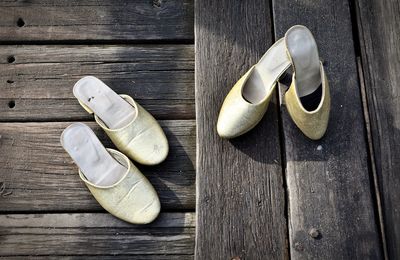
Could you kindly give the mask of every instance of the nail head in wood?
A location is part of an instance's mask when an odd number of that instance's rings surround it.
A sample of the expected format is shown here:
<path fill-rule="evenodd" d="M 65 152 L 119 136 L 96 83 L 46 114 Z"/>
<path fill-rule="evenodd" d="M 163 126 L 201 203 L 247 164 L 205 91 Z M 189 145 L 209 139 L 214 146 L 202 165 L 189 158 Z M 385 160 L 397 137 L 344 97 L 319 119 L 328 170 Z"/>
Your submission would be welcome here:
<path fill-rule="evenodd" d="M 24 20 L 21 18 L 20 17 L 17 21 L 17 26 L 19 27 L 23 27 L 25 24 Z"/>
<path fill-rule="evenodd" d="M 8 56 L 7 59 L 8 63 L 14 63 L 15 61 L 15 57 L 13 56 Z"/>
<path fill-rule="evenodd" d="M 160 0 L 153 0 L 153 7 L 155 7 L 160 8 L 161 6 L 162 1 Z"/>
<path fill-rule="evenodd" d="M 14 108 L 15 106 L 15 101 L 12 100 L 11 102 L 10 100 L 8 104 L 9 108 Z"/>
<path fill-rule="evenodd" d="M 315 239 L 320 237 L 320 234 L 319 230 L 315 228 L 311 228 L 309 231 L 309 235 L 313 238 L 315 238 Z"/>

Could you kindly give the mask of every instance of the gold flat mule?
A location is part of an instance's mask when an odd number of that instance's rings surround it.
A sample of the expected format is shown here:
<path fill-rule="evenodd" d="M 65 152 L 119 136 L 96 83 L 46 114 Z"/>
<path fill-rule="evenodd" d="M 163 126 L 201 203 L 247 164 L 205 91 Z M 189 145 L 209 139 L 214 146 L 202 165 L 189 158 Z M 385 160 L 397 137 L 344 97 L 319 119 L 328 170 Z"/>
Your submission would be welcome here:
<path fill-rule="evenodd" d="M 113 215 L 125 221 L 135 224 L 144 224 L 152 222 L 158 215 L 160 211 L 160 202 L 156 192 L 152 185 L 124 154 L 112 149 L 106 149 L 101 143 L 92 130 L 86 125 L 82 123 L 74 123 L 65 129 L 62 134 L 60 140 L 63 147 L 67 152 L 79 168 L 79 175 L 80 177 L 94 197 L 103 208 Z"/>
<path fill-rule="evenodd" d="M 118 95 L 100 80 L 94 77 L 89 76 L 83 78 L 76 83 L 74 87 L 74 94 L 83 108 L 89 113 L 94 115 L 96 121 L 109 137 L 118 149 L 132 159 L 137 162 L 144 165 L 153 165 L 161 163 L 167 157 L 169 150 L 168 142 L 164 132 L 154 117 L 128 95 Z"/>
<path fill-rule="evenodd" d="M 158 196 L 154 188 L 146 178 L 125 155 L 113 149 L 107 149 L 114 159 L 127 168 L 123 177 L 115 184 L 108 186 L 102 186 L 96 185 L 89 181 L 82 172 L 83 171 L 79 170 L 79 176 L 85 183 L 87 187 L 98 202 L 103 208 L 113 215 L 123 220 L 133 224 L 147 224 L 155 220 L 158 215 L 159 215 L 161 206 Z"/>

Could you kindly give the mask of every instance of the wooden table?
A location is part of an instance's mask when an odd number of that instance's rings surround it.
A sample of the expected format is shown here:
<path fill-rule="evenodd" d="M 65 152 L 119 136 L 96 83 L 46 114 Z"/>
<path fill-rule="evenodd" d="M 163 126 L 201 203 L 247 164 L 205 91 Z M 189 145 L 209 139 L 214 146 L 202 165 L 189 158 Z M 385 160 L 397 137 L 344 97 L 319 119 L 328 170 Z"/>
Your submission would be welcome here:
<path fill-rule="evenodd" d="M 35 256 L 39 259 L 58 258 L 178 259 L 256 259 L 400 259 L 400 47 L 399 3 L 393 0 L 307 1 L 274 0 L 270 1 L 186 0 L 97 0 L 73 1 L 49 0 L 12 1 L 2 0 L 0 4 L 0 151 L 0 256 L 17 259 Z M 59 135 L 71 122 L 82 121 L 92 127 L 107 147 L 113 145 L 71 94 L 73 84 L 84 75 L 96 75 L 119 93 L 128 93 L 160 120 L 170 142 L 170 154 L 165 162 L 155 167 L 139 167 L 159 192 L 163 212 L 153 224 L 142 226 L 130 225 L 106 213 L 95 201 L 79 178 L 76 166 L 60 146 Z M 332 110 L 327 135 L 321 141 L 310 141 L 303 136 L 289 118 L 282 97 L 286 89 L 280 85 L 264 119 L 250 133 L 231 141 L 222 140 L 215 134 L 216 121 L 222 101 L 234 82 L 256 62 L 275 40 L 283 36 L 286 30 L 294 24 L 303 24 L 310 28 L 316 39 L 331 84 Z"/>

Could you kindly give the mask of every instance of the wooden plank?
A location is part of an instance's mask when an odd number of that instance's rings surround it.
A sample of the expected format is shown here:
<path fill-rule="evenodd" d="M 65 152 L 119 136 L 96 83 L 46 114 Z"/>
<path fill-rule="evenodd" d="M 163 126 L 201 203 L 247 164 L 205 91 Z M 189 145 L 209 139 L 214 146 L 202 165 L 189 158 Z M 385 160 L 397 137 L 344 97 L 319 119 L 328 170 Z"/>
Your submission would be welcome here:
<path fill-rule="evenodd" d="M 42 121 L 86 121 L 91 119 L 94 117 L 85 112 L 75 99 L 57 99 L 37 98 L 23 99 L 19 98 L 11 99 L 4 99 L 0 98 L 0 122 L 5 122 L 14 121 L 19 122 Z M 164 100 L 156 99 L 150 100 L 134 99 L 154 116 L 158 119 L 166 120 L 167 119 L 194 119 L 195 115 L 194 100 L 182 100 L 176 99 Z"/>
<path fill-rule="evenodd" d="M 379 185 L 378 178 L 376 171 L 376 166 L 375 159 L 373 155 L 374 153 L 372 136 L 371 131 L 371 122 L 368 111 L 367 97 L 363 72 L 361 61 L 361 57 L 357 56 L 357 65 L 361 91 L 360 91 L 362 99 L 364 117 L 367 133 L 367 138 L 369 155 L 372 179 L 374 184 L 373 188 L 375 192 L 376 201 L 377 217 L 378 217 L 377 221 L 379 225 L 380 234 L 381 236 L 384 259 L 389 259 L 388 256 L 387 246 L 385 232 L 385 228 L 382 210 L 382 201 L 379 189 Z"/>
<path fill-rule="evenodd" d="M 140 255 L 149 257 L 149 255 L 193 255 L 194 243 L 194 213 L 162 213 L 154 223 L 142 226 L 132 225 L 117 219 L 109 214 L 87 213 L 85 214 L 32 214 L 0 215 L 0 237 L 1 241 L 0 256 L 36 256 L 59 255 L 63 256 L 96 255 Z"/>
<path fill-rule="evenodd" d="M 253 131 L 232 141 L 222 140 L 216 133 L 217 117 L 224 98 L 233 85 L 261 56 L 271 44 L 271 32 L 270 9 L 268 1 L 225 1 L 195 0 L 196 94 L 197 150 L 197 215 L 195 256 L 200 259 L 287 259 L 286 222 L 284 214 L 285 204 L 281 163 L 276 100 L 271 104 L 265 118 Z"/>
<path fill-rule="evenodd" d="M 100 40 L 104 41 L 117 40 L 193 40 L 193 2 L 189 0 L 178 1 L 140 0 L 131 1 L 115 0 L 64 1 L 60 0 L 55 1 L 47 0 L 15 1 L 8 0 L 0 2 L 0 14 L 2 18 L 0 22 L 0 41 L 65 41 Z"/>
<path fill-rule="evenodd" d="M 59 137 L 64 128 L 68 126 L 71 122 L 57 122 L 53 123 L 0 123 L 0 181 L 5 188 L 0 197 L 0 211 L 6 212 L 53 211 L 103 211 L 97 203 L 78 176 L 76 166 L 60 145 Z M 157 166 L 151 167 L 138 166 L 155 187 L 158 192 L 162 205 L 162 210 L 194 210 L 195 206 L 195 124 L 193 120 L 160 121 L 166 133 L 170 144 L 170 153 L 166 161 Z M 93 122 L 87 122 L 94 130 L 106 147 L 114 147 L 99 126 Z"/>
<path fill-rule="evenodd" d="M 144 229 L 149 228 L 177 228 L 182 227 L 191 228 L 195 227 L 195 214 L 188 212 L 186 213 L 161 213 L 159 217 L 153 222 L 151 224 L 143 225 L 134 225 L 118 219 L 107 213 L 78 213 L 44 214 L 14 214 L 0 215 L 1 225 L 1 229 L 10 228 L 42 228 L 46 227 L 51 228 L 128 228 Z"/>
<path fill-rule="evenodd" d="M 319 49 L 320 55 L 324 62 L 330 85 L 332 101 L 330 120 L 326 136 L 319 141 L 308 140 L 293 123 L 285 107 L 281 106 L 282 121 L 284 136 L 289 209 L 288 213 L 290 250 L 292 259 L 382 259 L 381 245 L 374 210 L 374 205 L 369 176 L 366 137 L 354 49 L 349 3 L 345 1 L 340 2 L 326 1 L 285 1 L 274 1 L 274 18 L 276 37 L 282 37 L 288 28 L 296 24 L 306 25 L 314 33 Z"/>
<path fill-rule="evenodd" d="M 382 199 L 384 221 L 386 226 L 386 237 L 388 256 L 390 260 L 400 258 L 400 212 L 398 208 L 400 201 L 400 193 L 399 189 L 400 183 L 400 147 L 399 143 L 400 137 L 400 91 L 399 87 L 400 81 L 400 51 L 398 47 L 400 29 L 399 11 L 399 2 L 389 0 L 381 1 L 371 0 L 373 1 L 356 0 L 356 5 L 362 62 L 371 129 L 375 166 L 375 170 L 378 178 L 379 188 L 378 193 Z"/>
<path fill-rule="evenodd" d="M 103 80 L 118 93 L 125 93 L 132 96 L 158 118 L 167 119 L 194 119 L 194 50 L 192 45 L 142 45 L 130 46 L 126 45 L 62 46 L 57 45 L 49 46 L 24 45 L 18 46 L 0 46 L 0 121 L 8 121 L 13 120 L 30 121 L 82 120 L 92 118 L 80 106 L 72 93 L 72 87 L 77 80 L 86 75 L 93 75 Z"/>
<path fill-rule="evenodd" d="M 94 259 L 111 260 L 117 259 L 118 260 L 125 260 L 127 259 L 127 255 L 123 255 L 119 254 L 120 255 L 102 255 L 90 256 L 86 255 L 82 256 L 73 256 L 69 255 L 57 256 L 29 256 L 29 259 L 38 260 L 57 260 L 61 259 L 80 260 L 90 260 Z M 194 259 L 194 255 L 171 255 L 166 254 L 162 255 L 135 255 L 134 258 L 136 260 L 190 260 Z M 20 260 L 22 256 L 7 256 L 6 258 L 11 260 L 15 259 Z"/>

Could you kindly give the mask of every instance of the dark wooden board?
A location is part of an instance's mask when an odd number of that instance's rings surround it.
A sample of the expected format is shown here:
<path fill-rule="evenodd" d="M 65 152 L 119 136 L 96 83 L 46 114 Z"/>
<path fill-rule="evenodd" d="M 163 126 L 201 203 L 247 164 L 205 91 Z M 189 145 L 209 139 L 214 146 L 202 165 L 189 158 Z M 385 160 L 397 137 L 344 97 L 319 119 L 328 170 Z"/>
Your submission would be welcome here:
<path fill-rule="evenodd" d="M 153 259 L 150 255 L 170 255 L 173 260 L 178 255 L 182 255 L 187 258 L 194 253 L 194 213 L 162 213 L 156 221 L 151 224 L 142 226 L 134 225 L 121 221 L 109 214 L 97 213 L 86 213 L 84 214 L 32 214 L 0 215 L 0 256 L 38 256 L 57 255 L 64 256 L 95 255 L 106 256 L 125 255 L 128 259 L 138 254 L 140 259 Z"/>
<path fill-rule="evenodd" d="M 4 186 L 4 190 L 0 196 L 0 211 L 4 212 L 55 211 L 59 212 L 68 211 L 103 211 L 78 176 L 76 165 L 60 145 L 59 138 L 61 133 L 71 122 L 53 123 L 0 123 L 0 181 Z M 171 121 L 160 121 L 165 130 L 170 144 L 170 153 L 166 161 L 157 166 L 151 167 L 138 166 L 149 179 L 157 190 L 161 201 L 163 210 L 195 210 L 195 122 L 191 120 L 175 120 Z M 106 147 L 113 147 L 108 138 L 95 122 L 87 122 L 103 142 Z"/>
<path fill-rule="evenodd" d="M 60 256 L 29 256 L 29 259 L 38 260 L 57 260 L 61 259 L 78 260 L 90 260 L 94 259 L 96 260 L 100 259 L 105 260 L 125 260 L 128 258 L 133 258 L 130 256 L 120 254 L 118 255 L 103 255 L 87 256 L 89 255 L 77 256 L 66 255 Z M 165 254 L 159 255 L 153 255 L 134 255 L 134 260 L 190 260 L 194 259 L 194 255 L 184 255 L 180 254 L 174 255 Z M 3 258 L 14 260 L 13 259 L 21 260 L 21 256 L 8 256 Z"/>
<path fill-rule="evenodd" d="M 92 118 L 80 106 L 72 93 L 72 88 L 76 81 L 87 75 L 94 75 L 101 79 L 118 93 L 129 94 L 158 118 L 165 119 L 193 119 L 195 114 L 194 107 L 194 50 L 192 45 L 93 45 L 89 46 L 77 45 L 68 46 L 50 45 L 39 46 L 35 45 L 22 45 L 14 46 L 6 45 L 0 47 L 0 121 L 8 121 L 12 120 L 27 121 L 83 120 Z M 15 60 L 9 64 L 11 56 Z"/>
<path fill-rule="evenodd" d="M 399 2 L 387 0 L 383 1 L 371 0 L 373 1 L 356 0 L 356 5 L 362 62 L 371 129 L 376 174 L 378 177 L 379 189 L 383 207 L 383 214 L 386 227 L 385 233 L 389 259 L 400 259 L 400 212 L 398 208 L 400 204 L 400 92 L 400 50 L 398 46 L 400 39 Z"/>
<path fill-rule="evenodd" d="M 197 208 L 196 243 L 195 256 L 199 259 L 284 259 L 288 257 L 286 235 L 285 204 L 279 140 L 278 120 L 275 99 L 264 119 L 253 131 L 232 141 L 222 140 L 216 133 L 217 117 L 224 98 L 233 85 L 261 56 L 271 44 L 271 28 L 270 7 L 268 1 L 224 1 L 195 0 L 196 104 L 197 144 Z"/>
<path fill-rule="evenodd" d="M 291 259 L 380 259 L 382 255 L 380 239 L 374 209 L 374 199 L 369 174 L 367 148 L 365 130 L 356 62 L 349 5 L 348 1 L 284 1 L 273 1 L 276 38 L 282 37 L 288 28 L 296 24 L 306 25 L 314 33 L 319 49 L 320 55 L 324 62 L 330 85 L 332 101 L 330 121 L 326 135 L 321 141 L 310 141 L 303 135 L 290 118 L 284 105 L 280 106 L 284 136 L 288 198 L 289 238 Z M 310 234 L 313 228 L 320 232 L 314 232 L 315 239 Z"/>
<path fill-rule="evenodd" d="M 113 0 L 65 1 L 61 0 L 53 1 L 48 0 L 12 1 L 7 0 L 0 3 L 0 14 L 2 18 L 0 22 L 0 41 L 77 41 L 88 40 L 93 41 L 100 40 L 104 41 L 119 40 L 193 40 L 193 0 L 173 0 L 169 1 L 153 0 L 137 0 L 133 1 Z"/>

